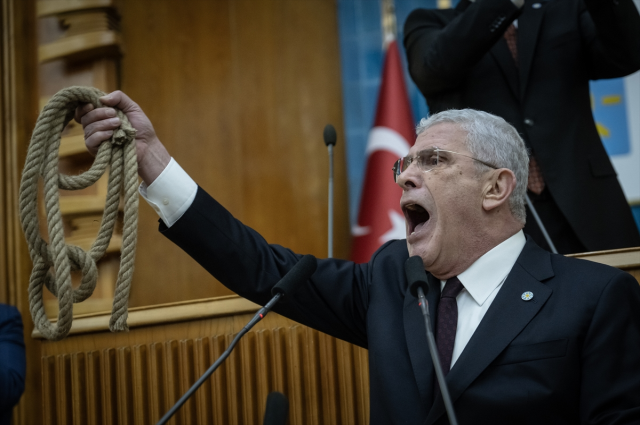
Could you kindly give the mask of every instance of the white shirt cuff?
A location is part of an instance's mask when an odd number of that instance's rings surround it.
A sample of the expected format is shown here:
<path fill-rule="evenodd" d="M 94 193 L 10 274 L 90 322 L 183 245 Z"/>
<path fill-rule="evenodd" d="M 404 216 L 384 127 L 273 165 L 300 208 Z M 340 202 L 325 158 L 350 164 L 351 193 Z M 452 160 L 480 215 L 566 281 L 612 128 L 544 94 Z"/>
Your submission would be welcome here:
<path fill-rule="evenodd" d="M 157 213 L 167 227 L 171 227 L 186 211 L 192 204 L 197 192 L 198 186 L 172 157 L 170 162 L 158 177 L 148 187 L 143 181 L 139 187 L 139 193 L 145 200 Z"/>

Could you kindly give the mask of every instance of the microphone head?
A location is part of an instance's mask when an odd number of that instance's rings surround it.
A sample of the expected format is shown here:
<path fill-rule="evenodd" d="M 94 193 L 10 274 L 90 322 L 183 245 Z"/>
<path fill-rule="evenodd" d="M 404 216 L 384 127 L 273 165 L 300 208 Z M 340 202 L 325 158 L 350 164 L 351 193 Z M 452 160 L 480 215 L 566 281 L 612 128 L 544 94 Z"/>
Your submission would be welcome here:
<path fill-rule="evenodd" d="M 265 411 L 263 425 L 285 425 L 288 417 L 289 403 L 287 397 L 283 394 L 279 392 L 272 392 L 268 394 Z"/>
<path fill-rule="evenodd" d="M 324 129 L 323 136 L 325 145 L 329 146 L 330 145 L 335 146 L 337 141 L 337 134 L 335 129 L 331 124 L 327 124 Z"/>
<path fill-rule="evenodd" d="M 302 282 L 308 280 L 315 271 L 317 267 L 317 259 L 312 255 L 305 255 L 288 272 L 272 289 L 272 295 L 274 296 L 279 293 L 285 296 L 285 297 L 292 294 Z"/>
<path fill-rule="evenodd" d="M 425 297 L 428 292 L 429 286 L 422 258 L 419 256 L 412 256 L 405 261 L 405 272 L 409 285 L 410 292 L 414 297 L 418 298 L 418 294 L 417 291 L 418 287 L 422 287 Z"/>

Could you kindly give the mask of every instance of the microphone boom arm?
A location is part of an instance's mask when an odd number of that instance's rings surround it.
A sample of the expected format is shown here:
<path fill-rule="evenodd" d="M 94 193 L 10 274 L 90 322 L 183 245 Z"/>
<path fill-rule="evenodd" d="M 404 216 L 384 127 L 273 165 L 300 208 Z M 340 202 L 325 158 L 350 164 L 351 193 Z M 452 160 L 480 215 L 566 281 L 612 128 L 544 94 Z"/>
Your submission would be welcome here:
<path fill-rule="evenodd" d="M 438 353 L 436 349 L 436 342 L 432 331 L 429 311 L 428 306 L 428 302 L 424 294 L 422 287 L 418 287 L 417 290 L 420 307 L 425 321 L 428 344 L 431 357 L 433 361 L 437 379 L 442 393 L 443 399 L 449 420 L 451 425 L 458 425 L 453 406 L 440 362 Z"/>
<path fill-rule="evenodd" d="M 271 309 L 279 300 L 284 295 L 281 293 L 277 293 L 267 304 L 258 311 L 255 315 L 236 336 L 224 352 L 216 361 L 192 386 L 159 421 L 156 425 L 165 425 L 169 420 L 195 392 L 227 358 L 231 353 L 240 339 L 256 324 L 266 316 Z"/>

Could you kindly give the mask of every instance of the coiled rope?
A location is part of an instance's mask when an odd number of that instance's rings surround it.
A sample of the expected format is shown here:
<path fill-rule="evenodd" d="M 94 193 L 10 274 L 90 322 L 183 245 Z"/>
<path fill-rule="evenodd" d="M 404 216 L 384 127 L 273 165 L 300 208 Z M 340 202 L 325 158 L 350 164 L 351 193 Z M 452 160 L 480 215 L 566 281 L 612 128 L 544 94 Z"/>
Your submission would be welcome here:
<path fill-rule="evenodd" d="M 116 110 L 122 124 L 108 142 L 102 143 L 91 167 L 88 171 L 76 176 L 63 175 L 58 173 L 58 155 L 62 131 L 74 116 L 76 107 L 84 103 L 91 103 L 95 108 L 103 107 L 98 99 L 105 94 L 92 87 L 70 87 L 57 92 L 46 105 L 38 118 L 30 143 L 20 186 L 19 205 L 22 227 L 28 244 L 33 267 L 28 290 L 31 314 L 36 327 L 48 340 L 60 340 L 68 334 L 71 328 L 73 316 L 73 304 L 86 300 L 94 291 L 98 276 L 96 263 L 105 253 L 110 241 L 118 214 L 121 192 L 124 191 L 124 221 L 120 265 L 109 326 L 111 331 L 128 330 L 127 321 L 128 300 L 133 272 L 137 232 L 138 186 L 135 131 L 122 111 Z M 65 244 L 62 216 L 60 210 L 58 189 L 77 190 L 92 186 L 104 173 L 108 165 L 110 169 L 105 208 L 97 238 L 88 252 L 76 246 Z M 40 175 L 44 180 L 44 204 L 46 212 L 49 244 L 41 237 L 38 213 L 38 181 Z M 57 323 L 51 323 L 45 314 L 43 300 L 43 289 L 45 285 L 58 299 L 59 310 Z M 81 284 L 74 290 L 71 285 L 71 270 L 80 270 L 82 274 Z"/>

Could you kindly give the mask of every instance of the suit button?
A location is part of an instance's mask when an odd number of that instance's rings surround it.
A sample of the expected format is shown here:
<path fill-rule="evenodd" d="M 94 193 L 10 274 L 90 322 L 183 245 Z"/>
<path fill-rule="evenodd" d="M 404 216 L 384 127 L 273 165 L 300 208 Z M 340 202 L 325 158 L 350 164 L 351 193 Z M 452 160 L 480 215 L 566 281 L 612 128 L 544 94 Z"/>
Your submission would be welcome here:
<path fill-rule="evenodd" d="M 534 125 L 534 121 L 533 120 L 529 118 L 525 118 L 524 120 L 524 124 L 531 127 Z"/>

